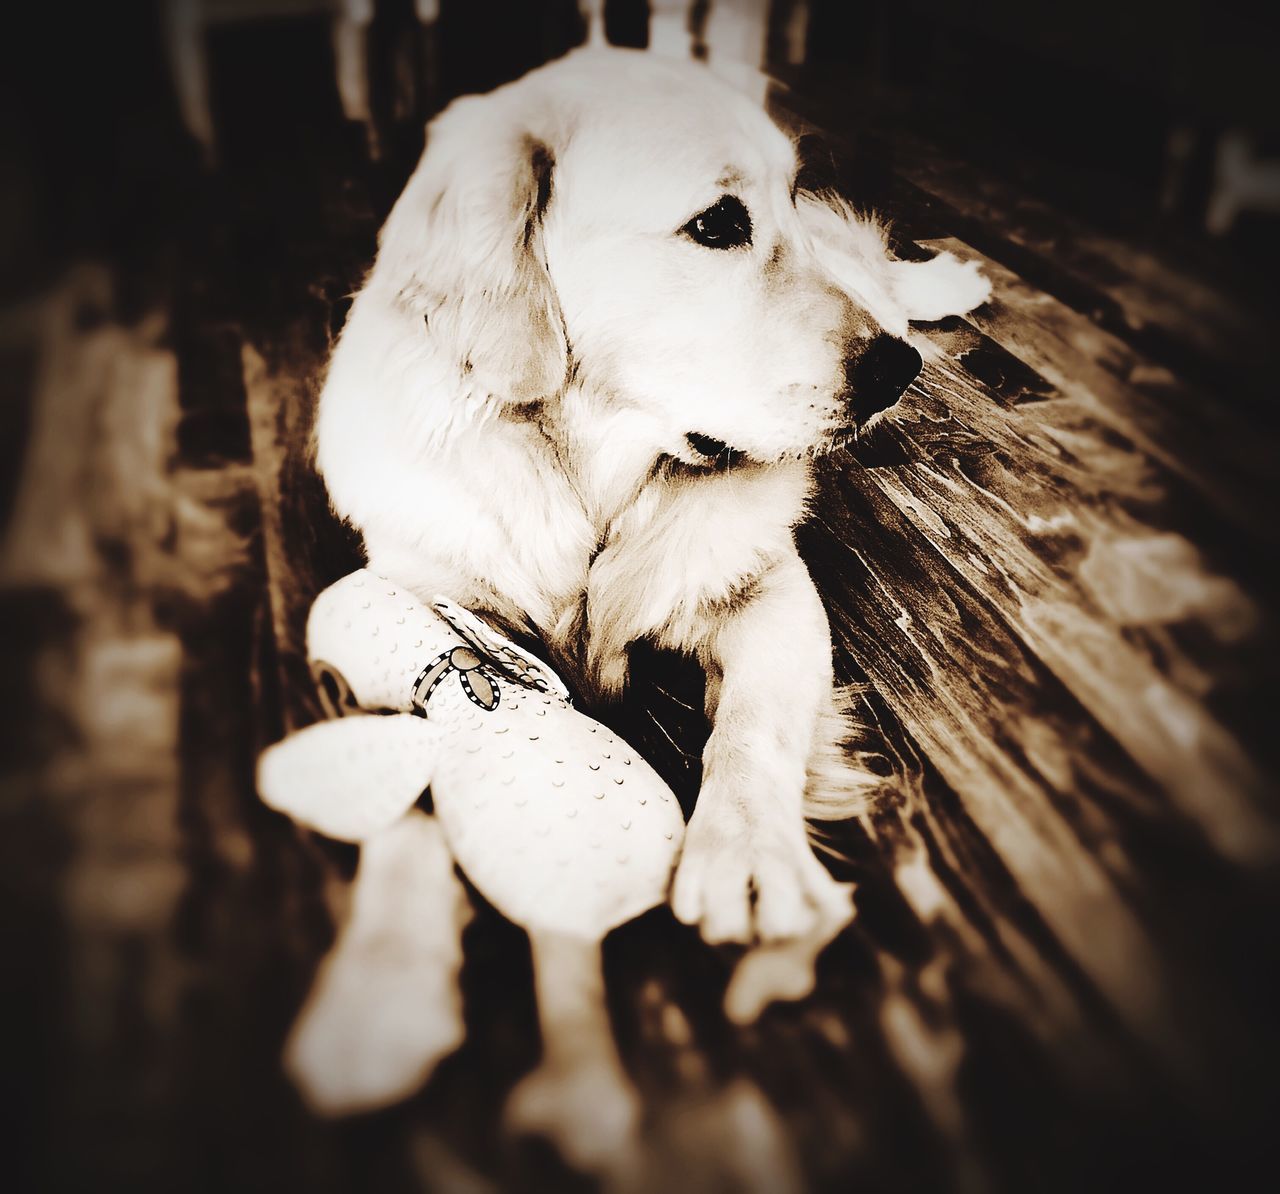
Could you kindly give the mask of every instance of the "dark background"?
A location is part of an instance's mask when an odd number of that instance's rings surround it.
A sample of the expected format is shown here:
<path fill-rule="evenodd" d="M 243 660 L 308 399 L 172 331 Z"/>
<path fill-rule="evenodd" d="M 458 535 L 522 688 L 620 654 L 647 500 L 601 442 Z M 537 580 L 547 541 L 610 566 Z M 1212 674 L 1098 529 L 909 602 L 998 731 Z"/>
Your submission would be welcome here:
<path fill-rule="evenodd" d="M 1275 258 L 1277 218 L 1247 213 L 1225 239 L 1212 242 L 1202 228 L 1217 132 L 1239 128 L 1280 151 L 1273 19 L 1264 5 L 1179 3 L 1123 5 L 1089 0 L 1053 7 L 1016 3 L 853 3 L 813 0 L 805 66 L 778 72 L 841 95 L 852 123 L 878 128 L 897 123 L 926 132 L 954 155 L 1014 178 L 1029 191 L 1115 231 L 1168 243 L 1260 292 Z M 112 5 L 25 5 L 12 7 L 2 74 L 8 95 L 0 125 L 5 181 L 0 222 L 0 286 L 10 302 L 47 278 L 68 257 L 89 251 L 125 260 L 140 274 L 167 241 L 229 213 L 178 120 L 156 4 L 128 1 Z M 272 166 L 273 187 L 254 176 L 258 213 L 287 208 L 291 220 L 306 220 L 314 157 L 361 150 L 336 105 L 326 20 L 306 16 L 217 26 L 209 34 L 212 103 L 224 159 L 220 179 Z M 385 202 L 420 147 L 421 123 L 453 94 L 492 88 L 572 46 L 583 34 L 572 0 L 530 4 L 514 0 L 445 0 L 433 44 L 426 45 L 406 0 L 381 0 L 374 23 L 371 56 L 375 107 L 394 129 L 385 163 Z M 648 7 L 636 0 L 611 0 L 606 25 L 616 44 L 644 44 Z M 1174 128 L 1188 129 L 1196 145 L 1174 179 L 1167 142 Z"/>

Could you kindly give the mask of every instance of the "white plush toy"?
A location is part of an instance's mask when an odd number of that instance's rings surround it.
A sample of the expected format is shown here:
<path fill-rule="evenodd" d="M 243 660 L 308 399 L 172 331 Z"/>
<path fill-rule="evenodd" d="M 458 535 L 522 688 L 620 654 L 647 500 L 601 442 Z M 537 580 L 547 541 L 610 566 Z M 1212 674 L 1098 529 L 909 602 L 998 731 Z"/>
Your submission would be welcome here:
<path fill-rule="evenodd" d="M 313 606 L 307 627 L 308 657 L 333 713 L 355 713 L 306 728 L 266 751 L 259 763 L 258 790 L 266 803 L 325 835 L 363 844 L 349 921 L 323 969 L 287 1046 L 287 1065 L 313 1108 L 339 1114 L 389 1104 L 412 1093 L 462 1037 L 456 979 L 466 904 L 452 869 L 453 859 L 494 907 L 530 933 L 543 1038 L 543 1064 L 517 1087 L 508 1110 L 518 1126 L 552 1134 L 570 1162 L 593 1170 L 612 1163 L 633 1144 L 638 1104 L 616 1056 L 604 1006 L 598 948 L 608 931 L 664 901 L 685 828 L 678 801 L 652 768 L 610 730 L 574 709 L 560 680 L 549 668 L 446 599 L 429 608 L 388 580 L 361 569 L 323 591 Z M 429 783 L 436 821 L 413 809 Z"/>

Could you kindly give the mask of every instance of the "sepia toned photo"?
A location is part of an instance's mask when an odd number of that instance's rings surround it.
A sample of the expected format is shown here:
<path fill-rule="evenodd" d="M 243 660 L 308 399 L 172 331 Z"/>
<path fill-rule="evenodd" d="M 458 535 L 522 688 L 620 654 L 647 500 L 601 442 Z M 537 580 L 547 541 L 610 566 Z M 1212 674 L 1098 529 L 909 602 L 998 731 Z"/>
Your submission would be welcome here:
<path fill-rule="evenodd" d="M 0 596 L 6 702 L 0 805 L 8 1190 L 52 1194 L 409 1194 L 1125 1194 L 1254 1189 L 1269 1167 L 1280 1039 L 1277 539 L 1280 139 L 1273 19 L 1247 6 L 709 0 L 123 0 L 112 5 L 16 4 L 4 43 L 0 203 Z"/>

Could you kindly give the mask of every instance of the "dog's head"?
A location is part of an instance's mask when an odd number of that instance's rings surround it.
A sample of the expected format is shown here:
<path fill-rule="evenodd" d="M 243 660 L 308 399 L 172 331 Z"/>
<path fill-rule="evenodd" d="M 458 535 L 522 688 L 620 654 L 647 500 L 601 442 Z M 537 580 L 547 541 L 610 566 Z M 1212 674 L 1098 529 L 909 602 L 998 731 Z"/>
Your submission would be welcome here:
<path fill-rule="evenodd" d="M 906 330 L 876 272 L 886 250 L 878 231 L 797 190 L 795 147 L 759 107 L 703 69 L 625 51 L 589 51 L 571 56 L 491 95 L 455 102 L 432 126 L 424 158 L 384 228 L 376 274 L 450 371 L 461 393 L 482 404 L 540 404 L 551 419 L 566 391 L 628 414 L 628 427 L 654 452 L 700 466 L 741 456 L 764 462 L 807 454 L 830 444 L 857 421 L 894 402 L 919 369 L 919 356 L 893 334 Z M 838 272 L 823 247 L 843 227 Z"/>

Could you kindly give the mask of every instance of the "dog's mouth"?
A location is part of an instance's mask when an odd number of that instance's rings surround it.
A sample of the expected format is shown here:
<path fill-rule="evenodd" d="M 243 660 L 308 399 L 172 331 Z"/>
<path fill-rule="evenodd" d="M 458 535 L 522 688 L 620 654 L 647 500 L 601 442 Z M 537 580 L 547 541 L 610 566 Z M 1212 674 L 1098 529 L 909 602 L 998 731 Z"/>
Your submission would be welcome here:
<path fill-rule="evenodd" d="M 851 424 L 804 448 L 796 448 L 765 459 L 754 457 L 745 450 L 733 447 L 720 439 L 700 433 L 686 433 L 686 443 L 697 459 L 686 464 L 702 471 L 726 471 L 743 465 L 778 463 L 788 460 L 814 459 L 831 454 L 842 449 L 855 449 L 863 437 L 861 424 Z M 873 425 L 879 422 L 877 418 L 870 421 Z"/>
<path fill-rule="evenodd" d="M 698 462 L 709 468 L 725 470 L 747 462 L 750 458 L 746 452 L 732 447 L 720 439 L 699 433 L 691 432 L 686 434 L 686 441 L 690 448 L 702 459 Z"/>
<path fill-rule="evenodd" d="M 907 459 L 901 435 L 886 412 L 876 412 L 868 417 L 853 420 L 807 448 L 785 453 L 776 459 L 815 459 L 846 453 L 868 468 L 901 463 Z M 723 472 L 744 465 L 767 463 L 715 437 L 690 431 L 685 437 L 688 446 L 698 459 L 685 463 L 699 470 Z"/>

